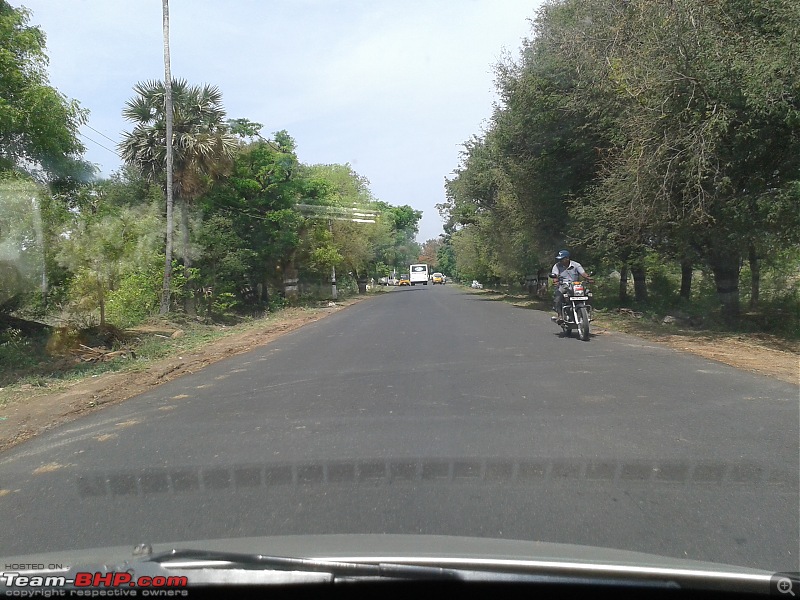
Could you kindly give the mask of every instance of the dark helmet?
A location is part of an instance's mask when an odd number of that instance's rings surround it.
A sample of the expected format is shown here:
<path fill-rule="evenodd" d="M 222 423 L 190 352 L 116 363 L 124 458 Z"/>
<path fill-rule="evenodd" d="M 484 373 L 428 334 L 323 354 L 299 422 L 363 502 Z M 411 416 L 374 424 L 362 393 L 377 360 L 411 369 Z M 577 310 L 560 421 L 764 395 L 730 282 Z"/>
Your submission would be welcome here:
<path fill-rule="evenodd" d="M 565 258 L 569 258 L 571 256 L 570 255 L 569 251 L 565 250 L 560 250 L 557 254 L 555 259 L 559 261 Z"/>

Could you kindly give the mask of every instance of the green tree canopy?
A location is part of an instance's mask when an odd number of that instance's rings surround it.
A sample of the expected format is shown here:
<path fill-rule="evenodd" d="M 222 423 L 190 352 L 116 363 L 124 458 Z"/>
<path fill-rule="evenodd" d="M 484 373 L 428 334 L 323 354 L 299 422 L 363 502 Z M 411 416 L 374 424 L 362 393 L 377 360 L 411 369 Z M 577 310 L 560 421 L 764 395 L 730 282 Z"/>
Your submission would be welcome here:
<path fill-rule="evenodd" d="M 46 70 L 48 59 L 45 50 L 45 34 L 40 28 L 28 25 L 30 13 L 26 8 L 14 8 L 5 0 L 0 0 L 0 170 L 22 170 L 42 181 L 51 181 L 67 177 L 86 177 L 89 173 L 89 166 L 80 160 L 85 149 L 78 139 L 78 130 L 87 115 L 76 101 L 67 99 L 49 84 Z"/>
<path fill-rule="evenodd" d="M 565 245 L 624 270 L 629 263 L 637 285 L 637 296 L 645 297 L 644 262 L 654 253 L 679 263 L 690 278 L 693 263 L 711 270 L 724 315 L 735 316 L 738 311 L 738 278 L 744 255 L 757 272 L 759 258 L 797 243 L 800 226 L 800 149 L 799 4 L 788 0 L 677 0 L 666 2 L 659 0 L 556 0 L 541 7 L 517 60 L 506 59 L 497 68 L 498 104 L 485 134 L 466 141 L 460 167 L 446 185 L 447 201 L 441 206 L 457 257 L 468 258 L 473 273 L 481 263 L 492 276 L 506 277 Z M 466 240 L 481 246 L 468 253 Z"/>

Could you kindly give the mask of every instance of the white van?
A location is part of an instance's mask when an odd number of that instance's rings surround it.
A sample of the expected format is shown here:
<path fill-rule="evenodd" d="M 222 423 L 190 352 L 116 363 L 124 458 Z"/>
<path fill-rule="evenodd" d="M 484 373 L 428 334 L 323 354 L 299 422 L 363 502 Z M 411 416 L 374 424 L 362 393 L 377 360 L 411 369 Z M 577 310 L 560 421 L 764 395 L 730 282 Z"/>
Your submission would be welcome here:
<path fill-rule="evenodd" d="M 412 264 L 410 267 L 410 282 L 413 287 L 417 283 L 421 283 L 424 285 L 428 285 L 429 275 L 428 264 Z"/>

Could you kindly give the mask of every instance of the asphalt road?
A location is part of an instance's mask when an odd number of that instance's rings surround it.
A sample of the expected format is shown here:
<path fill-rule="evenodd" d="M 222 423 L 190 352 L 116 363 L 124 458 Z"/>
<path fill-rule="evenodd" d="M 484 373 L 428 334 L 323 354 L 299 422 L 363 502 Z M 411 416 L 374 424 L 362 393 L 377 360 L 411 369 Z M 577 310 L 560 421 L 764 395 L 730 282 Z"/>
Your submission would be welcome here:
<path fill-rule="evenodd" d="M 620 334 L 603 333 L 586 342 L 559 336 L 547 313 L 519 308 L 444 286 L 402 288 L 350 307 L 269 344 L 52 431 L 0 455 L 0 556 L 92 547 L 249 536 L 342 533 L 446 534 L 583 544 L 777 570 L 798 570 L 800 448 L 798 388 Z"/>

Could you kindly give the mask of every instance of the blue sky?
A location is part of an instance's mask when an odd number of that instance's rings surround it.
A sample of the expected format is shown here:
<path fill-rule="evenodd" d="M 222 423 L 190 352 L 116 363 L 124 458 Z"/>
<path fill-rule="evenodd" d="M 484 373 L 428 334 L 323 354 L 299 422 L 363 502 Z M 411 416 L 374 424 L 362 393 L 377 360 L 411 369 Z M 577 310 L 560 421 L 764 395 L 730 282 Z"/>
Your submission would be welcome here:
<path fill-rule="evenodd" d="M 516 57 L 540 2 L 536 0 L 263 0 L 170 0 L 172 74 L 195 84 L 209 83 L 220 87 L 229 117 L 249 119 L 264 124 L 263 135 L 285 128 L 297 141 L 299 159 L 306 163 L 348 163 L 369 181 L 377 198 L 395 205 L 408 204 L 423 212 L 419 241 L 436 237 L 443 231 L 435 205 L 444 200 L 444 179 L 457 167 L 460 145 L 473 134 L 479 134 L 495 103 L 493 67 L 506 51 Z M 24 6 L 32 12 L 31 23 L 42 27 L 47 36 L 50 81 L 65 95 L 91 111 L 88 124 L 82 131 L 88 159 L 106 176 L 119 167 L 119 159 L 112 151 L 128 125 L 120 115 L 136 81 L 164 78 L 160 0 L 111 1 L 107 0 L 10 0 L 13 6 Z"/>

